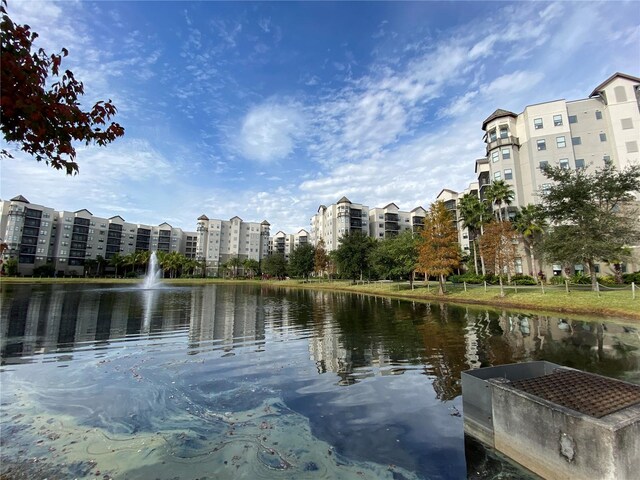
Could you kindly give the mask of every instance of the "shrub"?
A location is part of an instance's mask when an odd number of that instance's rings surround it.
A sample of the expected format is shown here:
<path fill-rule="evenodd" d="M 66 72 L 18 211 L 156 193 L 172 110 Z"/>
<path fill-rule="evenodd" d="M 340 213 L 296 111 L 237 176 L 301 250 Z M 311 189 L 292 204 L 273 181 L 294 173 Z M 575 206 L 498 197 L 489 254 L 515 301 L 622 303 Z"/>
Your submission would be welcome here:
<path fill-rule="evenodd" d="M 518 274 L 512 277 L 512 283 L 518 285 L 535 285 L 537 284 L 535 279 L 528 275 Z"/>
<path fill-rule="evenodd" d="M 613 286 L 617 285 L 617 283 L 615 277 L 611 275 L 605 275 L 598 277 L 597 281 L 601 284 L 605 286 Z"/>
<path fill-rule="evenodd" d="M 640 285 L 640 271 L 632 273 L 626 273 L 622 275 L 623 281 L 625 284 L 629 284 L 634 283 L 637 285 Z"/>
<path fill-rule="evenodd" d="M 55 274 L 55 266 L 51 263 L 47 263 L 47 264 L 39 266 L 34 268 L 33 273 L 33 277 L 53 277 Z"/>
<path fill-rule="evenodd" d="M 577 272 L 579 273 L 576 273 L 570 277 L 570 283 L 575 284 L 582 284 L 584 285 L 591 284 L 591 279 L 590 277 L 585 275 L 581 272 Z"/>
<path fill-rule="evenodd" d="M 550 278 L 549 283 L 552 285 L 564 285 L 565 281 L 565 279 L 564 277 L 559 275 L 560 276 L 554 276 Z"/>
<path fill-rule="evenodd" d="M 481 275 L 477 275 L 472 273 L 467 273 L 463 275 L 452 275 L 447 279 L 451 282 L 455 284 L 457 283 L 461 283 L 465 282 L 471 284 L 482 284 L 485 278 Z"/>
<path fill-rule="evenodd" d="M 124 278 L 138 278 L 138 274 L 136 272 L 130 271 L 131 272 L 127 272 L 124 276 Z"/>

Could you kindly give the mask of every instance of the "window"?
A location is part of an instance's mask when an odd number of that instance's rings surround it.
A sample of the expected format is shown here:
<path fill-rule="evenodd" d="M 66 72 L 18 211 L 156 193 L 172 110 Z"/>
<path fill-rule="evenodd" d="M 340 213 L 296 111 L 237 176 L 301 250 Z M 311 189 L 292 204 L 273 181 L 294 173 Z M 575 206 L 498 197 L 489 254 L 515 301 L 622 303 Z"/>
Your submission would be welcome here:
<path fill-rule="evenodd" d="M 576 115 L 569 115 L 568 118 L 569 124 L 574 124 L 578 122 L 577 117 Z"/>
<path fill-rule="evenodd" d="M 548 162 L 546 161 L 540 161 L 539 163 L 539 167 L 541 170 L 548 166 Z"/>
<path fill-rule="evenodd" d="M 546 150 L 546 141 L 543 139 L 539 140 L 537 140 L 537 150 L 539 151 Z"/>
<path fill-rule="evenodd" d="M 554 126 L 563 126 L 562 115 L 555 115 L 554 114 L 553 119 Z"/>
<path fill-rule="evenodd" d="M 606 133 L 600 133 L 599 136 L 601 142 L 606 142 L 607 140 Z"/>
<path fill-rule="evenodd" d="M 572 137 L 572 145 L 581 145 L 581 137 Z"/>
<path fill-rule="evenodd" d="M 618 86 L 614 88 L 615 97 L 617 102 L 626 102 L 627 98 L 626 91 L 624 86 Z"/>
<path fill-rule="evenodd" d="M 637 153 L 638 151 L 638 145 L 637 141 L 629 141 L 631 142 L 626 142 L 626 147 L 627 153 Z"/>
<path fill-rule="evenodd" d="M 603 161 L 605 165 L 611 165 L 611 159 L 609 155 L 604 155 L 603 157 Z"/>
<path fill-rule="evenodd" d="M 559 160 L 559 165 L 561 169 L 569 170 L 569 160 L 565 158 Z"/>
<path fill-rule="evenodd" d="M 496 130 L 494 129 L 489 132 L 489 137 L 491 142 L 495 141 L 497 139 Z"/>
<path fill-rule="evenodd" d="M 551 184 L 549 183 L 545 183 L 543 184 L 542 185 L 542 193 L 544 194 L 548 194 L 550 190 L 551 186 Z"/>
<path fill-rule="evenodd" d="M 496 151 L 492 152 L 492 162 L 497 162 L 499 159 L 499 153 L 496 149 Z"/>
<path fill-rule="evenodd" d="M 598 110 L 596 110 L 595 113 L 595 117 L 597 120 L 601 120 L 602 118 L 602 112 Z"/>
<path fill-rule="evenodd" d="M 575 162 L 576 170 L 580 170 L 585 168 L 585 163 L 584 159 L 576 159 Z"/>
<path fill-rule="evenodd" d="M 621 119 L 621 123 L 622 129 L 633 129 L 633 122 L 631 118 L 623 118 L 625 119 Z"/>
<path fill-rule="evenodd" d="M 560 137 L 556 137 L 557 148 L 565 148 L 566 146 L 566 140 L 564 136 L 558 136 Z"/>
<path fill-rule="evenodd" d="M 494 173 L 494 180 L 497 181 L 501 180 L 501 172 L 499 171 Z"/>
<path fill-rule="evenodd" d="M 500 137 L 501 139 L 505 139 L 508 138 L 508 128 L 506 127 L 500 127 Z"/>
<path fill-rule="evenodd" d="M 505 169 L 504 172 L 504 179 L 507 180 L 512 180 L 513 176 L 512 171 L 512 169 Z"/>
<path fill-rule="evenodd" d="M 534 119 L 534 128 L 537 129 L 542 129 L 543 127 L 543 123 L 542 118 L 538 118 Z"/>
<path fill-rule="evenodd" d="M 511 159 L 510 158 L 510 149 L 508 148 L 503 148 L 502 150 L 502 154 L 503 160 Z"/>

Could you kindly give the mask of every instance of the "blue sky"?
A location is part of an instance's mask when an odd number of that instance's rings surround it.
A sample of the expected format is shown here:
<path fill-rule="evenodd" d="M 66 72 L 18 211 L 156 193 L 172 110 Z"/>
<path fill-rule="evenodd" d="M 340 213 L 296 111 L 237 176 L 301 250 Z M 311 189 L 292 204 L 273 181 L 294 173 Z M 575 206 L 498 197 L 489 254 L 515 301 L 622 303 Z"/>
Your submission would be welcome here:
<path fill-rule="evenodd" d="M 51 53 L 65 47 L 70 51 L 65 64 L 85 85 L 85 104 L 110 97 L 119 109 L 117 120 L 126 128 L 126 136 L 105 148 L 78 146 L 79 176 L 68 177 L 18 153 L 15 160 L 1 160 L 0 194 L 5 200 L 21 193 L 32 202 L 66 210 L 88 209 L 98 216 L 120 215 L 129 222 L 152 224 L 168 223 L 192 231 L 200 214 L 225 220 L 237 215 L 247 221 L 269 220 L 273 232 L 309 229 L 309 220 L 320 204 L 332 204 L 342 196 L 373 207 L 395 202 L 403 211 L 430 204 L 443 187 L 462 191 L 473 178 L 475 159 L 484 155 L 481 122 L 498 107 L 521 113 L 526 105 L 551 100 L 585 98 L 597 85 L 617 71 L 640 76 L 640 4 L 636 2 L 321 2 L 317 3 L 269 2 L 46 2 L 9 0 L 8 11 L 14 21 L 28 24 L 41 35 L 37 44 Z"/>

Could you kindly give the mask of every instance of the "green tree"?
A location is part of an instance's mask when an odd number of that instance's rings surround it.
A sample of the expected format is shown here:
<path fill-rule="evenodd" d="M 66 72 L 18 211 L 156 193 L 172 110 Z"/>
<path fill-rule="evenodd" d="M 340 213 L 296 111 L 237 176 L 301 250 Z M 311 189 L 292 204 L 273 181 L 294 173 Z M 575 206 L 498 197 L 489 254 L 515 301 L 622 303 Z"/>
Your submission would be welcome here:
<path fill-rule="evenodd" d="M 503 221 L 502 206 L 503 204 L 508 207 L 512 202 L 515 196 L 514 192 L 510 185 L 503 180 L 498 180 L 493 182 L 486 188 L 486 198 L 492 208 L 495 205 L 498 209 L 498 217 L 499 221 Z"/>
<path fill-rule="evenodd" d="M 337 268 L 343 277 L 355 280 L 363 278 L 364 272 L 368 271 L 370 267 L 369 260 L 369 255 L 374 246 L 374 240 L 359 231 L 345 233 L 340 239 L 340 245 L 333 253 Z"/>
<path fill-rule="evenodd" d="M 242 266 L 246 275 L 248 274 L 249 277 L 252 278 L 258 273 L 260 266 L 259 261 L 251 258 L 247 258 L 242 262 Z"/>
<path fill-rule="evenodd" d="M 275 253 L 264 258 L 262 262 L 262 272 L 273 277 L 280 278 L 285 277 L 287 272 L 287 263 L 285 258 L 283 254 L 279 253 Z"/>
<path fill-rule="evenodd" d="M 288 271 L 291 276 L 307 278 L 314 271 L 315 249 L 310 243 L 303 243 L 293 250 L 289 258 Z"/>
<path fill-rule="evenodd" d="M 542 242 L 545 231 L 548 226 L 543 208 L 539 205 L 534 205 L 530 204 L 521 208 L 516 215 L 514 222 L 515 230 L 521 235 L 526 251 L 530 257 L 531 261 L 531 276 L 537 279 L 537 271 L 542 269 L 541 265 L 536 266 L 536 252 L 539 248 Z"/>
<path fill-rule="evenodd" d="M 18 260 L 14 258 L 10 258 L 6 260 L 5 260 L 3 264 L 3 268 L 6 275 L 9 276 L 17 276 L 18 272 Z"/>
<path fill-rule="evenodd" d="M 119 273 L 119 268 L 125 265 L 125 257 L 118 253 L 115 253 L 109 260 L 109 264 L 115 268 L 115 276 L 118 277 Z"/>
<path fill-rule="evenodd" d="M 544 175 L 554 182 L 543 195 L 543 205 L 546 216 L 553 225 L 545 239 L 543 247 L 545 255 L 552 261 L 579 263 L 588 266 L 593 290 L 597 289 L 597 280 L 595 268 L 596 261 L 614 258 L 621 259 L 628 257 L 628 246 L 638 241 L 638 211 L 633 204 L 634 198 L 632 192 L 640 190 L 640 165 L 632 165 L 619 172 L 613 165 L 606 165 L 589 173 L 586 169 L 570 170 L 548 166 L 543 169 Z"/>
<path fill-rule="evenodd" d="M 35 50 L 33 43 L 38 36 L 28 25 L 18 25 L 13 23 L 6 10 L 6 0 L 0 5 L 1 21 L 1 31 L 0 128 L 6 141 L 17 143 L 22 150 L 56 169 L 65 169 L 67 174 L 78 173 L 75 147 L 76 143 L 106 145 L 124 134 L 124 130 L 119 124 L 112 122 L 107 127 L 107 123 L 116 113 L 116 108 L 111 101 L 99 101 L 88 111 L 82 111 L 79 100 L 84 93 L 84 85 L 75 78 L 71 70 L 65 70 L 60 78 L 61 59 L 69 54 L 65 48 L 60 53 L 49 55 L 42 49 Z M 0 156 L 12 157 L 6 150 L 1 150 Z M 56 82 L 52 77 L 58 77 Z"/>
<path fill-rule="evenodd" d="M 407 278 L 412 285 L 418 258 L 418 236 L 414 235 L 411 230 L 405 230 L 400 234 L 383 240 L 378 242 L 372 251 L 370 257 L 370 262 L 373 269 L 380 277 L 390 279 L 396 279 Z"/>
<path fill-rule="evenodd" d="M 439 294 L 445 294 L 444 284 L 446 276 L 452 273 L 460 264 L 460 255 L 457 231 L 453 223 L 451 215 L 441 200 L 431 204 L 424 222 L 424 227 L 420 234 L 420 238 L 418 246 L 418 260 L 417 270 L 428 276 L 437 276 L 439 280 Z"/>
<path fill-rule="evenodd" d="M 316 274 L 320 276 L 324 276 L 324 273 L 328 270 L 329 260 L 324 241 L 323 239 L 320 239 L 317 244 L 315 248 L 314 263 L 314 270 Z"/>
<path fill-rule="evenodd" d="M 491 213 L 486 203 L 482 202 L 477 195 L 470 194 L 466 194 L 461 197 L 458 205 L 459 213 L 463 220 L 463 227 L 467 228 L 469 232 L 469 237 L 473 250 L 474 264 L 475 274 L 479 273 L 478 263 L 477 244 L 483 225 L 489 221 L 491 217 Z M 482 269 L 483 276 L 485 274 L 484 267 L 484 261 L 481 257 Z"/>

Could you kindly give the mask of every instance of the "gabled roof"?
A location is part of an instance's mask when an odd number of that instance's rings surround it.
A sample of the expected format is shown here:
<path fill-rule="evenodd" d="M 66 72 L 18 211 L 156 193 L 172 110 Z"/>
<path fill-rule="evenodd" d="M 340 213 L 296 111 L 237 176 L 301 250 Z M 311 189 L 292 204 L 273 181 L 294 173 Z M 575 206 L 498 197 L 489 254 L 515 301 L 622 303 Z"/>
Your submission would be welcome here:
<path fill-rule="evenodd" d="M 207 221 L 210 219 L 205 215 L 203 214 L 196 219 L 198 220 L 203 220 Z"/>
<path fill-rule="evenodd" d="M 322 209 L 323 211 L 326 210 L 327 207 L 326 206 L 321 204 L 318 209 L 317 211 L 320 212 Z"/>
<path fill-rule="evenodd" d="M 20 202 L 29 204 L 30 203 L 24 196 L 20 195 L 19 195 L 9 200 L 11 201 Z"/>
<path fill-rule="evenodd" d="M 448 192 L 452 194 L 457 196 L 458 194 L 459 193 L 450 189 L 444 188 L 443 188 L 437 196 L 436 198 L 439 198 L 444 192 Z"/>
<path fill-rule="evenodd" d="M 264 220 L 261 223 L 261 225 L 265 225 L 270 226 L 270 223 L 268 221 Z"/>
<path fill-rule="evenodd" d="M 633 82 L 640 83 L 640 78 L 630 75 L 618 72 L 616 72 L 611 76 L 595 88 L 589 96 L 590 98 L 596 96 L 612 81 L 617 77 L 624 78 Z"/>
<path fill-rule="evenodd" d="M 351 204 L 352 202 L 345 196 L 344 196 L 336 203 L 347 203 Z"/>
<path fill-rule="evenodd" d="M 488 117 L 484 121 L 482 125 L 482 129 L 485 130 L 487 124 L 493 120 L 499 118 L 508 116 L 510 117 L 517 118 L 517 115 L 515 113 L 505 110 L 501 109 L 497 109 Z"/>
<path fill-rule="evenodd" d="M 422 210 L 420 211 L 426 212 L 426 210 L 421 206 L 419 206 L 415 208 L 410 211 L 411 213 L 416 212 Z"/>
<path fill-rule="evenodd" d="M 304 233 L 308 235 L 308 231 L 307 231 L 304 229 L 300 229 L 298 232 L 298 234 Z"/>
<path fill-rule="evenodd" d="M 81 209 L 81 210 L 76 211 L 73 213 L 78 214 L 84 212 L 88 213 L 89 215 L 93 216 L 93 215 L 89 210 L 85 209 Z"/>
<path fill-rule="evenodd" d="M 393 202 L 388 204 L 384 207 L 382 208 L 386 209 L 392 206 L 396 208 L 397 210 L 398 208 L 398 206 L 394 203 Z"/>
<path fill-rule="evenodd" d="M 125 220 L 119 215 L 115 215 L 117 216 L 113 216 L 108 219 L 110 220 L 114 220 L 119 219 L 124 222 Z"/>
<path fill-rule="evenodd" d="M 169 223 L 165 222 L 161 223 L 163 224 L 158 225 L 158 227 L 162 227 L 166 226 L 170 228 L 173 228 Z"/>

